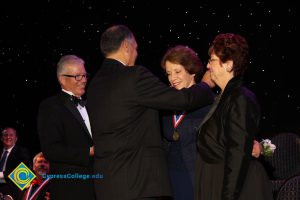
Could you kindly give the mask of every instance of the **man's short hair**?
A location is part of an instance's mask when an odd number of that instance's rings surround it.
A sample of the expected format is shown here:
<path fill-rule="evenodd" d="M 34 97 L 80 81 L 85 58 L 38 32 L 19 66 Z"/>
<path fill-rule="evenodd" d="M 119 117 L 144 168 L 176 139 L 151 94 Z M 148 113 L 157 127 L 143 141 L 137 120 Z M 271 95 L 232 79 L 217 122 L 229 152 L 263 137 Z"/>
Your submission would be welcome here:
<path fill-rule="evenodd" d="M 62 56 L 57 64 L 57 77 L 63 73 L 66 69 L 65 69 L 67 65 L 72 65 L 77 64 L 84 65 L 85 63 L 83 59 L 75 55 L 66 55 Z"/>
<path fill-rule="evenodd" d="M 17 132 L 15 128 L 11 127 L 5 127 L 1 132 L 1 136 L 0 134 L 1 138 L 3 134 L 7 132 L 7 129 L 13 129 L 15 133 L 16 137 L 17 136 Z"/>
<path fill-rule="evenodd" d="M 42 157 L 44 157 L 45 158 L 42 152 L 39 152 L 38 155 L 37 153 L 33 159 L 33 164 L 36 162 L 37 158 Z"/>

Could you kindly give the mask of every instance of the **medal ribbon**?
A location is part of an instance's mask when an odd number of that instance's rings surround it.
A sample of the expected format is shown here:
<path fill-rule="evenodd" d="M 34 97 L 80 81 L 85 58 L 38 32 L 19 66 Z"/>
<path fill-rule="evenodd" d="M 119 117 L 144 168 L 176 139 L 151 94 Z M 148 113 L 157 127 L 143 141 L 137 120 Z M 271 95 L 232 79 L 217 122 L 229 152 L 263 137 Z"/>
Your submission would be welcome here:
<path fill-rule="evenodd" d="M 176 115 L 176 112 L 174 112 L 173 119 L 173 126 L 175 130 L 177 127 L 183 119 L 185 116 L 185 112 L 184 112 L 180 115 Z"/>
<path fill-rule="evenodd" d="M 30 200 L 34 199 L 34 198 L 44 186 L 48 183 L 50 179 L 48 178 L 44 180 L 42 184 L 38 187 L 32 195 L 30 195 L 33 184 L 31 184 L 28 190 L 26 195 L 25 200 Z"/>

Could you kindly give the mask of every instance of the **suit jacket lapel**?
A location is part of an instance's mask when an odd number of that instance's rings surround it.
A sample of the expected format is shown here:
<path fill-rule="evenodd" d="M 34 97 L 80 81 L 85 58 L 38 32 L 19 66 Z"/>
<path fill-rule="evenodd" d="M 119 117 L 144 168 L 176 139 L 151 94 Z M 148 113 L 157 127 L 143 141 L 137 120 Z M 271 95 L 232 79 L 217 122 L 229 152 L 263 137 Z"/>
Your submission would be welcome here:
<path fill-rule="evenodd" d="M 6 165 L 6 167 L 8 163 L 12 162 L 12 159 L 16 157 L 14 155 L 16 151 L 17 146 L 16 148 L 16 145 L 15 145 L 10 152 L 8 156 Z"/>
<path fill-rule="evenodd" d="M 62 97 L 64 106 L 66 106 L 66 107 L 73 115 L 78 121 L 82 127 L 83 127 L 87 135 L 92 139 L 90 134 L 88 130 L 80 113 L 76 107 L 71 101 L 69 98 L 69 95 L 64 92 L 60 92 L 62 93 L 61 96 Z"/>

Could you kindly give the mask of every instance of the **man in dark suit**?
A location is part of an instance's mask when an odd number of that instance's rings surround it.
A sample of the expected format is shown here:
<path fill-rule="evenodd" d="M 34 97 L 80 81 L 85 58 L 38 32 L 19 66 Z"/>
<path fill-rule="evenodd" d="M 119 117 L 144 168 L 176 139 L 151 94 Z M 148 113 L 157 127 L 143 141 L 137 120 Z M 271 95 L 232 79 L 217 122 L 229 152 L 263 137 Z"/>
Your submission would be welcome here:
<path fill-rule="evenodd" d="M 137 44 L 134 36 L 130 30 L 124 25 L 117 25 L 107 29 L 102 35 L 101 40 L 101 50 L 105 57 L 103 64 L 90 84 L 87 94 L 87 105 L 92 126 L 95 149 L 95 173 L 103 173 L 103 179 L 99 180 L 95 180 L 96 196 L 98 200 L 120 200 L 143 199 L 160 199 L 165 196 L 171 196 L 171 192 L 165 157 L 160 130 L 159 117 L 158 109 L 163 109 L 182 110 L 194 108 L 212 103 L 213 98 L 208 85 L 202 83 L 180 91 L 167 86 L 145 68 L 141 66 L 134 66 L 137 55 Z"/>
<path fill-rule="evenodd" d="M 87 82 L 87 75 L 83 60 L 75 55 L 66 55 L 61 58 L 57 66 L 57 77 L 62 89 L 58 94 L 45 100 L 40 104 L 38 118 L 38 130 L 42 152 L 50 163 L 51 167 L 51 173 L 54 175 L 60 175 L 60 178 L 53 178 L 51 181 L 51 199 L 60 200 L 73 199 L 71 200 L 94 199 L 93 183 L 93 179 L 83 179 L 73 176 L 77 174 L 93 174 L 92 166 L 94 150 L 90 125 L 89 120 L 85 106 L 82 101 L 81 96 L 85 93 L 85 89 Z"/>
<path fill-rule="evenodd" d="M 30 157 L 29 151 L 26 148 L 16 145 L 17 139 L 18 139 L 16 130 L 15 129 L 11 127 L 6 127 L 1 133 L 1 139 L 3 147 L 0 150 L 0 191 L 5 195 L 9 195 L 13 197 L 15 199 L 20 195 L 21 191 L 8 177 L 9 174 L 22 162 L 29 167 Z"/>

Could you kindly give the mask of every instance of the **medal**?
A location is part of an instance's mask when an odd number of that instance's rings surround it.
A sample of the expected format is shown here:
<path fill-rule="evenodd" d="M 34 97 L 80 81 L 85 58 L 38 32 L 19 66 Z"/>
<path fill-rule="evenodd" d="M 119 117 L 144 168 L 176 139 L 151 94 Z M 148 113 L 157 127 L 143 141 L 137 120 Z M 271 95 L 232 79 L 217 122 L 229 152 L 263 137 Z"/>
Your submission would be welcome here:
<path fill-rule="evenodd" d="M 173 141 L 178 141 L 180 139 L 180 135 L 178 131 L 176 129 L 179 124 L 185 116 L 185 112 L 181 113 L 183 114 L 177 115 L 175 114 L 177 113 L 174 113 L 173 118 L 173 123 L 174 131 L 172 137 Z"/>
<path fill-rule="evenodd" d="M 180 137 L 180 136 L 179 132 L 175 131 L 174 132 L 172 136 L 172 137 L 174 141 L 178 141 Z"/>

